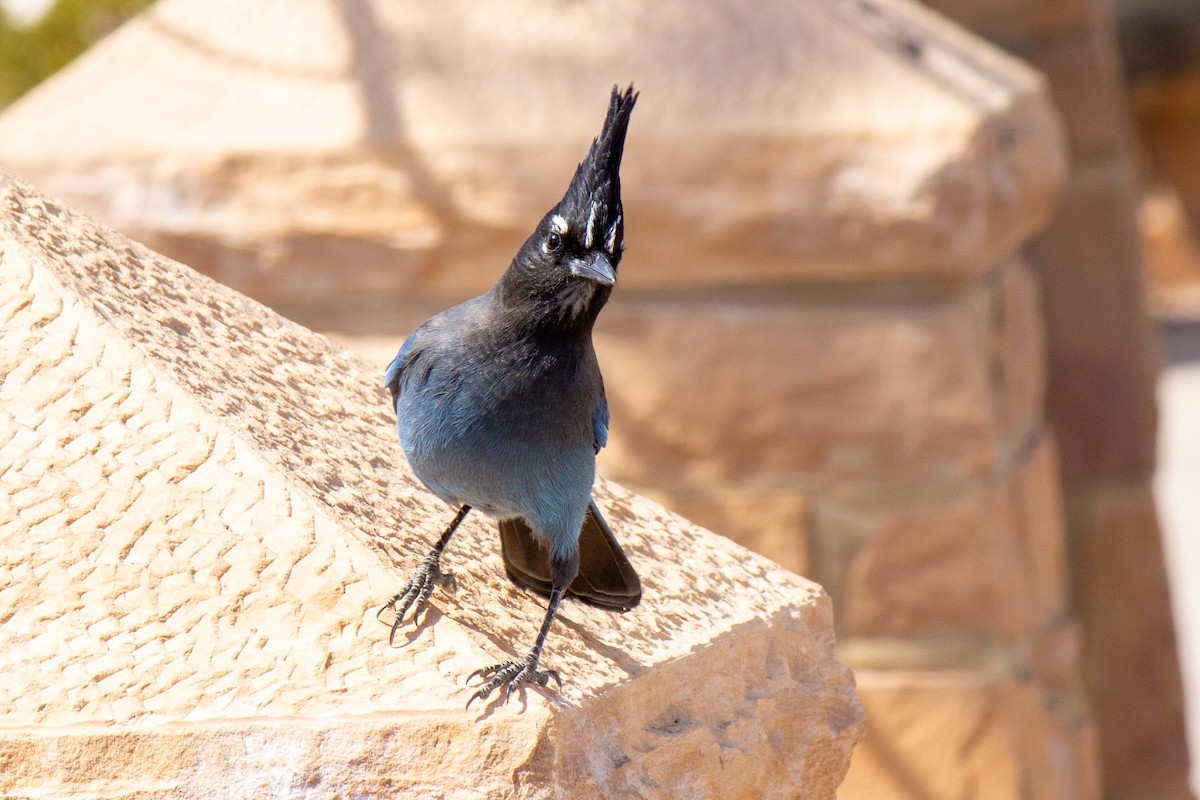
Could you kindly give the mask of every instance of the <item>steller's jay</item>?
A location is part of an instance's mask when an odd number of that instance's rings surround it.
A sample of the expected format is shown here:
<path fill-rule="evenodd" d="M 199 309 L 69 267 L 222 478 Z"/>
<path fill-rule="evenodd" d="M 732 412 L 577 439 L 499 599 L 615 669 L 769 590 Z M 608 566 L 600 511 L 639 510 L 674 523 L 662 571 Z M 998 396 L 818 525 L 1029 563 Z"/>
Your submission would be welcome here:
<path fill-rule="evenodd" d="M 593 325 L 612 290 L 624 246 L 619 171 L 629 118 L 637 98 L 632 86 L 621 92 L 614 86 L 603 128 L 579 166 L 562 200 L 544 216 L 496 284 L 487 292 L 429 318 L 406 340 L 384 376 L 395 406 L 399 439 L 413 471 L 431 492 L 459 511 L 429 554 L 420 563 L 406 586 L 379 611 L 393 610 L 392 639 L 410 608 L 416 621 L 436 585 L 446 585 L 452 578 L 440 568 L 440 557 L 455 529 L 473 508 L 498 521 L 502 553 L 509 579 L 549 596 L 548 609 L 532 649 L 522 659 L 481 669 L 469 676 L 485 681 L 467 704 L 503 687 L 505 701 L 519 685 L 562 684 L 555 670 L 538 670 L 540 652 L 565 591 L 604 608 L 627 610 L 641 601 L 640 581 L 591 497 L 597 454 L 606 442 L 610 416 L 592 340 Z"/>

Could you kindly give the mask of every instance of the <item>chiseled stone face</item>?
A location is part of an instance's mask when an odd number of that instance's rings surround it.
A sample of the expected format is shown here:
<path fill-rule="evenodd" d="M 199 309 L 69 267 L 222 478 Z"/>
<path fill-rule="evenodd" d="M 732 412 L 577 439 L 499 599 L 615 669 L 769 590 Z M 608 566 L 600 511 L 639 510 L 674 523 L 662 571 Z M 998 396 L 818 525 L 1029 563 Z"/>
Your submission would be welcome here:
<path fill-rule="evenodd" d="M 508 797 L 516 784 L 528 796 L 678 796 L 692 787 L 721 797 L 795 796 L 831 799 L 865 726 L 848 671 L 834 660 L 831 610 L 820 588 L 611 484 L 597 497 L 643 578 L 646 597 L 636 611 L 617 615 L 567 602 L 542 658 L 567 679 L 562 694 L 465 712 L 465 675 L 533 635 L 542 615 L 541 601 L 512 588 L 502 575 L 496 533 L 483 521 L 467 521 L 444 560 L 459 576 L 456 594 L 438 594 L 426 628 L 402 631 L 394 649 L 374 615 L 445 522 L 446 510 L 418 487 L 402 462 L 376 372 L 325 339 L 5 178 L 0 178 L 0 493 L 0 674 L 0 792 L 71 796 L 136 792 L 145 797 L 273 796 L 290 790 L 314 797 L 402 793 L 432 786 L 448 795 Z"/>
<path fill-rule="evenodd" d="M 872 727 L 871 735 L 860 748 L 840 795 L 855 798 L 918 797 L 967 797 L 996 800 L 1018 797 L 1027 798 L 1100 797 L 1097 785 L 1087 779 L 1096 774 L 1095 727 L 1079 721 L 1067 704 L 1048 704 L 1039 686 L 1029 681 L 1004 675 L 994 668 L 973 669 L 860 671 L 860 690 Z"/>
<path fill-rule="evenodd" d="M 623 480 L 651 488 L 665 480 L 692 487 L 705 484 L 823 486 L 840 483 L 905 480 L 930 486 L 951 481 L 965 483 L 1000 468 L 1009 441 L 1025 439 L 1040 424 L 1044 370 L 1037 294 L 1027 267 L 1014 259 L 996 269 L 992 279 L 955 292 L 930 292 L 889 302 L 865 291 L 857 294 L 763 288 L 714 297 L 624 298 L 607 309 L 596 330 L 596 347 L 607 378 L 609 403 L 616 420 L 602 464 Z"/>
<path fill-rule="evenodd" d="M 596 109 L 615 82 L 635 81 L 644 98 L 623 167 L 630 248 L 623 286 L 654 289 L 810 281 L 953 280 L 980 275 L 1035 231 L 1048 216 L 1065 168 L 1057 119 L 1036 72 L 911 3 L 889 0 L 820 3 L 663 0 L 590 0 L 567 7 L 548 0 L 523 0 L 497 8 L 468 1 L 336 3 L 313 0 L 168 0 L 157 5 L 0 116 L 0 163 L 106 221 L 271 304 L 329 326 L 328 287 L 359 303 L 421 291 L 468 295 L 487 287 L 561 189 L 594 131 Z"/>
<path fill-rule="evenodd" d="M 845 636 L 918 636 L 938 631 L 985 632 L 1009 643 L 1067 614 L 1065 547 L 1056 460 L 1051 439 L 1043 434 L 1024 465 L 1001 485 L 945 502 L 906 509 L 866 510 L 839 509 L 841 517 L 853 518 L 870 533 L 859 547 L 844 545 L 844 563 L 828 566 L 829 572 L 845 576 L 835 595 Z M 854 540 L 836 511 L 825 511 L 816 535 L 845 541 Z"/>

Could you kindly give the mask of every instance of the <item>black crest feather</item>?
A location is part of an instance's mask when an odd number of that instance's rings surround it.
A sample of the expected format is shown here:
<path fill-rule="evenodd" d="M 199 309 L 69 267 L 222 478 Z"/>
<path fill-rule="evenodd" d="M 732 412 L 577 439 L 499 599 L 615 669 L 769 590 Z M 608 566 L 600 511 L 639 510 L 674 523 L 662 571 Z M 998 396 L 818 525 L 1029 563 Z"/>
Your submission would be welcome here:
<path fill-rule="evenodd" d="M 639 96 L 631 84 L 623 91 L 614 85 L 602 131 L 593 141 L 585 158 L 579 165 L 565 194 L 558 206 L 558 212 L 584 231 L 590 222 L 595 236 L 602 237 L 616 223 L 622 212 L 619 173 L 630 115 Z"/>

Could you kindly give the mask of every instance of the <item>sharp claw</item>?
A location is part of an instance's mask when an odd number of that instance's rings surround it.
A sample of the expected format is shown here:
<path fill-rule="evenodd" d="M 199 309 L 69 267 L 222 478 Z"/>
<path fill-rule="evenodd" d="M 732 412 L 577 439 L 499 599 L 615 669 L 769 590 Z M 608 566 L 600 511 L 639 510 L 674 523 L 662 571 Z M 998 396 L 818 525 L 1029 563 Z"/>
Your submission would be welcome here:
<path fill-rule="evenodd" d="M 435 587 L 446 584 L 447 579 L 454 581 L 453 573 L 442 573 L 437 559 L 431 555 L 420 563 L 404 590 L 396 595 L 376 613 L 377 619 L 384 624 L 390 624 L 389 646 L 393 646 L 396 635 L 406 615 L 412 610 L 412 622 L 419 627 L 422 621 L 428 618 L 428 601 Z M 394 611 L 395 615 L 390 623 L 382 619 L 383 613 L 389 610 Z"/>
<path fill-rule="evenodd" d="M 474 671 L 467 678 L 467 682 L 468 684 L 477 677 L 486 681 L 487 679 L 497 672 L 502 665 L 493 665 L 495 666 L 481 668 Z"/>
<path fill-rule="evenodd" d="M 402 615 L 397 614 L 392 623 L 389 638 L 389 646 L 394 646 L 394 639 L 402 621 Z"/>
<path fill-rule="evenodd" d="M 399 598 L 398 594 L 378 609 L 376 616 L 377 620 L 383 624 L 387 625 L 390 624 L 382 619 L 382 614 L 386 611 L 393 608 L 395 601 Z"/>
<path fill-rule="evenodd" d="M 552 679 L 561 691 L 562 682 L 558 673 L 553 670 L 540 671 L 536 669 L 537 661 L 528 655 L 525 659 L 478 669 L 467 677 L 468 684 L 477 677 L 487 681 L 468 699 L 467 708 L 477 699 L 485 700 L 496 690 L 503 687 L 503 702 L 506 703 L 525 684 L 547 687 Z"/>

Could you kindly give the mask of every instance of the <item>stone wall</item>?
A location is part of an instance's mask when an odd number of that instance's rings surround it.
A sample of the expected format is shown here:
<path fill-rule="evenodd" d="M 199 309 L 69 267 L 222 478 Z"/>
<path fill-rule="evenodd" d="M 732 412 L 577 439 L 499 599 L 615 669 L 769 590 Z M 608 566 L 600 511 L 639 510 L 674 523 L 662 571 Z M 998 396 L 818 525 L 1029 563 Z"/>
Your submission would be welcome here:
<path fill-rule="evenodd" d="M 1062 132 L 1041 76 L 921 7 L 906 1 L 742 4 L 521 2 L 502 11 L 455 3 L 436 11 L 418 3 L 165 0 L 0 118 L 0 161 L 140 237 L 351 343 L 382 368 L 409 330 L 430 313 L 491 284 L 536 219 L 557 200 L 599 120 L 609 85 L 633 79 L 642 92 L 622 169 L 629 251 L 596 337 L 614 418 L 602 471 L 825 585 L 832 597 L 841 655 L 855 670 L 873 732 L 858 751 L 840 797 L 1091 797 L 1097 794 L 1095 737 L 1081 692 L 1079 629 L 1070 608 L 1057 447 L 1045 427 L 1046 349 L 1038 279 L 1020 249 L 1049 219 L 1066 171 Z"/>
<path fill-rule="evenodd" d="M 1149 484 L 1155 465 L 1157 360 L 1146 308 L 1137 214 L 1140 189 L 1113 19 L 1102 0 L 1071 0 L 1057 3 L 938 0 L 931 3 L 1043 70 L 1066 123 L 1073 165 L 1056 218 L 1028 249 L 1028 258 L 1042 285 L 1048 364 L 1047 414 L 1059 446 L 1071 545 L 1072 605 L 1083 621 L 1084 672 L 1101 745 L 1105 793 L 1108 798 L 1179 798 L 1190 797 L 1180 672 L 1160 532 Z"/>
<path fill-rule="evenodd" d="M 0 674 L 0 797 L 156 798 L 381 797 L 431 790 L 445 797 L 833 797 L 865 726 L 849 672 L 835 661 L 830 603 L 819 587 L 610 483 L 597 496 L 644 581 L 645 598 L 636 611 L 616 615 L 567 601 L 556 622 L 543 659 L 566 678 L 561 693 L 521 692 L 509 707 L 497 702 L 465 710 L 467 674 L 528 646 L 543 615 L 542 601 L 516 590 L 503 576 L 494 527 L 480 519 L 465 523 L 445 559 L 459 577 L 455 594 L 437 593 L 429 619 L 393 649 L 375 614 L 427 549 L 451 511 L 429 497 L 403 464 L 375 372 L 348 352 L 238 294 L 105 229 L 0 173 L 0 497 Z"/>

